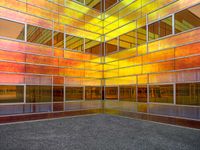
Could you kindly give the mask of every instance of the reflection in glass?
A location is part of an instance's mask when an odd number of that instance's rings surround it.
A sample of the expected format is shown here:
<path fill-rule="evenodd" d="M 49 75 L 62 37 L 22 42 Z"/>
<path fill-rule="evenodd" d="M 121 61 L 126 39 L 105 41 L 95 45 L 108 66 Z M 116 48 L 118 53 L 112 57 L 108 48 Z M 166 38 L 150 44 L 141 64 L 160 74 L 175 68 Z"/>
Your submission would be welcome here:
<path fill-rule="evenodd" d="M 190 105 L 200 105 L 200 83 L 184 83 L 180 84 L 177 84 L 176 87 L 176 102 L 177 104 Z"/>
<path fill-rule="evenodd" d="M 59 32 L 55 31 L 54 34 L 54 47 L 63 48 L 64 48 L 64 33 Z"/>
<path fill-rule="evenodd" d="M 24 40 L 25 26 L 24 24 L 11 21 L 3 19 L 0 19 L 0 36 L 5 37 L 11 38 L 15 39 Z"/>
<path fill-rule="evenodd" d="M 52 100 L 51 101 L 52 95 L 52 86 L 35 85 L 34 85 L 27 85 L 26 88 L 26 102 L 30 103 L 41 102 L 51 102 Z"/>
<path fill-rule="evenodd" d="M 120 95 L 119 99 L 123 101 L 136 101 L 136 87 L 134 86 L 120 86 Z"/>
<path fill-rule="evenodd" d="M 70 35 L 66 35 L 66 48 L 70 50 L 82 51 L 83 53 L 84 49 L 84 39 L 83 38 Z"/>
<path fill-rule="evenodd" d="M 68 100 L 83 100 L 83 87 L 66 87 L 65 91 L 66 93 L 65 99 Z"/>
<path fill-rule="evenodd" d="M 173 103 L 173 85 L 150 85 L 149 90 L 150 90 L 149 93 L 149 98 L 150 102 L 168 103 Z"/>
<path fill-rule="evenodd" d="M 14 103 L 23 102 L 24 100 L 24 86 L 7 85 L 6 85 L 0 85 L 0 103 Z"/>
<path fill-rule="evenodd" d="M 56 102 L 62 102 L 64 99 L 64 90 L 63 86 L 54 86 L 53 89 L 53 101 Z"/>
<path fill-rule="evenodd" d="M 98 41 L 91 40 L 87 39 L 85 39 L 85 52 L 88 53 L 98 55 L 102 55 L 101 52 L 102 44 Z"/>
<path fill-rule="evenodd" d="M 105 92 L 105 99 L 112 100 L 117 100 L 118 98 L 118 87 L 106 87 Z"/>
<path fill-rule="evenodd" d="M 137 42 L 136 34 L 136 30 L 129 32 L 125 34 L 119 36 L 119 50 L 127 49 L 135 47 Z"/>
<path fill-rule="evenodd" d="M 200 4 L 198 5 L 197 5 L 188 9 L 186 9 L 175 14 L 175 33 L 177 33 L 185 31 L 190 29 L 195 28 L 200 26 L 200 14 L 199 12 L 200 8 Z"/>
<path fill-rule="evenodd" d="M 138 29 L 137 30 L 137 44 L 140 45 L 147 43 L 146 42 L 146 26 L 144 26 Z"/>
<path fill-rule="evenodd" d="M 118 38 L 115 38 L 111 40 L 105 42 L 106 54 L 108 54 L 118 50 Z"/>
<path fill-rule="evenodd" d="M 52 46 L 52 31 L 48 29 L 45 29 L 40 27 L 29 25 L 27 27 L 27 41 L 29 42 L 38 43 L 36 44 L 41 44 L 49 46 Z"/>
<path fill-rule="evenodd" d="M 169 18 L 166 18 L 151 24 L 148 27 L 148 37 L 149 41 L 152 40 L 162 37 L 172 34 L 172 17 L 167 17 Z"/>
<path fill-rule="evenodd" d="M 101 87 L 85 87 L 85 99 L 88 100 L 100 100 L 101 98 Z"/>
<path fill-rule="evenodd" d="M 137 92 L 137 98 L 138 102 L 147 102 L 147 86 L 143 85 L 138 85 Z"/>

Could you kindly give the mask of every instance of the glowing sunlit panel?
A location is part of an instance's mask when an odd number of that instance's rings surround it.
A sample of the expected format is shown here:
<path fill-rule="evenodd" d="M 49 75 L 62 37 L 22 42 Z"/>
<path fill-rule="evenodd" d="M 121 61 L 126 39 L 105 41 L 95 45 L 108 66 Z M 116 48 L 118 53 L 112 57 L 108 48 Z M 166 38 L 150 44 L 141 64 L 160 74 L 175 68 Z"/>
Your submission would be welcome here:
<path fill-rule="evenodd" d="M 111 79 L 107 79 L 105 80 L 105 84 L 106 86 L 113 85 L 118 85 L 118 78 L 109 78 Z"/>
<path fill-rule="evenodd" d="M 175 60 L 175 68 L 176 70 L 181 69 L 193 68 L 200 67 L 200 63 L 199 59 L 200 61 L 200 56 L 192 56 L 194 57 L 189 57 Z"/>
<path fill-rule="evenodd" d="M 119 86 L 120 85 L 125 85 L 136 84 L 136 80 L 137 82 L 136 76 L 130 76 L 126 77 L 123 77 L 117 78 Z"/>
<path fill-rule="evenodd" d="M 119 69 L 119 76 L 133 75 L 136 74 L 141 74 L 142 70 L 142 67 L 140 66 L 133 66 L 135 67 L 131 67 Z"/>
<path fill-rule="evenodd" d="M 147 84 L 148 82 L 148 75 L 138 75 L 138 76 L 137 80 L 138 84 Z"/>
<path fill-rule="evenodd" d="M 47 28 L 51 28 L 52 26 L 52 21 L 47 20 L 39 18 L 25 14 L 18 12 L 3 8 L 4 7 L 0 7 L 0 11 L 1 17 L 4 17 L 10 19 L 19 21 L 28 23 L 37 25 Z"/>
<path fill-rule="evenodd" d="M 65 84 L 68 85 L 83 85 L 84 81 L 84 78 L 77 78 L 65 77 Z"/>
<path fill-rule="evenodd" d="M 200 73 L 200 70 L 198 69 L 194 70 L 188 70 L 177 72 L 176 73 L 176 82 L 182 83 L 189 82 L 194 82 L 199 81 L 199 78 L 198 77 Z"/>
<path fill-rule="evenodd" d="M 19 11 L 25 12 L 26 10 L 26 4 L 22 2 L 14 0 L 8 0 L 10 1 L 5 0 L 1 0 L 0 2 L 0 6 L 7 7 L 8 8 L 17 9 Z M 15 7 L 18 6 L 17 8 Z"/>
<path fill-rule="evenodd" d="M 104 69 L 107 70 L 114 69 L 118 68 L 118 61 L 114 61 L 114 62 L 107 63 L 104 65 Z"/>
<path fill-rule="evenodd" d="M 164 72 L 166 73 L 151 74 L 149 74 L 149 83 L 170 83 L 175 82 L 175 73 L 173 72 Z"/>
<path fill-rule="evenodd" d="M 51 85 L 52 83 L 52 76 L 37 75 L 25 75 L 25 83 L 31 85 Z"/>
<path fill-rule="evenodd" d="M 86 86 L 92 86 L 90 85 L 95 86 L 101 86 L 101 80 L 100 79 L 86 78 L 85 77 L 83 84 Z"/>
<path fill-rule="evenodd" d="M 142 64 L 142 56 L 136 56 L 138 57 L 134 57 L 122 60 L 119 61 L 119 67 L 122 68 L 120 67 L 125 67 L 129 66 L 138 65 Z"/>
<path fill-rule="evenodd" d="M 36 7 L 32 6 L 34 5 L 27 4 L 27 13 L 34 14 L 39 17 L 41 17 L 49 19 L 54 19 L 57 23 L 58 21 L 58 14 L 55 14 L 49 11 Z"/>
<path fill-rule="evenodd" d="M 104 74 L 105 79 L 106 78 L 110 77 L 114 77 L 118 76 L 118 72 L 120 71 L 116 70 L 112 70 L 110 71 L 105 71 Z"/>
<path fill-rule="evenodd" d="M 85 77 L 99 78 L 102 78 L 102 72 L 98 71 L 100 72 L 95 71 L 85 70 Z"/>
<path fill-rule="evenodd" d="M 64 53 L 63 49 L 55 48 L 54 49 L 54 56 L 60 57 L 64 57 Z"/>
<path fill-rule="evenodd" d="M 61 23 L 54 22 L 54 30 L 62 32 L 64 32 L 64 28 L 65 28 L 64 24 L 59 24 Z"/>
<path fill-rule="evenodd" d="M 44 74 L 51 74 L 58 75 L 58 71 L 59 72 L 57 67 L 46 66 L 42 66 L 41 64 L 41 66 L 37 65 L 28 65 L 27 63 L 26 68 L 26 72 L 29 73 Z"/>
<path fill-rule="evenodd" d="M 157 10 L 157 11 L 154 12 L 149 14 L 148 17 L 148 21 L 151 22 L 152 22 L 170 14 L 172 14 L 172 13 L 177 11 L 177 8 L 181 9 L 180 10 L 188 7 L 188 3 L 191 6 L 195 4 L 199 3 L 199 0 L 178 0 L 180 1 L 168 0 L 164 1 L 160 0 L 159 2 L 160 4 L 158 5 L 162 6 L 166 5 L 163 3 L 169 3 L 174 1 L 174 3 L 170 5 L 167 5 L 167 6 Z"/>
<path fill-rule="evenodd" d="M 143 62 L 144 64 L 149 63 L 161 61 L 170 59 L 174 58 L 174 49 L 166 49 L 168 50 L 164 50 L 152 53 L 148 53 L 147 55 L 143 55 Z"/>
<path fill-rule="evenodd" d="M 34 4 L 32 5 L 43 7 L 41 8 L 46 9 L 56 12 L 58 11 L 58 5 L 55 4 L 49 1 L 43 0 L 38 1 L 32 0 L 23 0 L 27 3 Z"/>
<path fill-rule="evenodd" d="M 66 59 L 60 58 L 59 61 L 59 66 L 66 67 L 80 68 L 84 68 L 84 62 L 79 61 L 70 59 Z"/>
<path fill-rule="evenodd" d="M 180 34 L 177 35 L 169 38 L 153 42 L 148 44 L 149 52 L 156 51 L 161 49 L 165 49 L 179 45 L 186 44 L 184 43 L 189 43 L 193 42 L 198 41 L 200 40 L 200 35 L 199 37 L 200 31 L 200 29 L 198 29 L 193 31 Z"/>
<path fill-rule="evenodd" d="M 0 73 L 0 84 L 24 84 L 24 75 L 20 74 L 12 74 Z"/>
<path fill-rule="evenodd" d="M 53 76 L 53 84 L 64 84 L 64 77 L 60 76 Z"/>
<path fill-rule="evenodd" d="M 167 62 L 163 62 L 152 64 L 144 65 L 143 68 L 143 73 L 147 73 L 160 72 L 172 70 L 174 69 L 174 61 L 165 61 Z"/>
<path fill-rule="evenodd" d="M 175 48 L 175 57 L 179 57 L 191 55 L 196 54 L 200 54 L 200 43 L 198 42 L 199 43 L 190 44 L 178 47 Z"/>
<path fill-rule="evenodd" d="M 106 35 L 106 40 L 108 40 L 118 36 L 122 34 L 126 33 L 135 29 L 136 27 L 136 21 L 129 23 L 128 24 L 117 29 L 107 34 Z"/>
<path fill-rule="evenodd" d="M 26 55 L 26 62 L 31 63 L 38 64 L 42 64 L 53 65 L 58 66 L 58 59 L 56 58 L 48 57 L 44 56 L 32 55 Z"/>
<path fill-rule="evenodd" d="M 102 69 L 102 64 L 95 63 L 89 62 L 85 62 L 85 67 L 84 65 L 85 69 L 92 69 L 98 71 L 96 70 L 101 71 L 102 71 L 103 67 Z"/>
<path fill-rule="evenodd" d="M 20 62 L 25 62 L 25 54 L 16 52 L 13 52 L 0 50 L 0 60 L 6 60 Z"/>
<path fill-rule="evenodd" d="M 141 45 L 137 47 L 138 55 L 146 54 L 147 52 L 147 45 L 145 44 L 146 45 Z"/>
<path fill-rule="evenodd" d="M 26 52 L 37 54 L 41 54 L 45 55 L 52 56 L 53 52 L 52 54 L 52 48 L 50 47 L 43 47 L 35 45 L 29 44 L 25 44 L 27 45 L 24 45 Z"/>
<path fill-rule="evenodd" d="M 138 19 L 137 20 L 137 28 L 139 28 L 146 25 L 146 17 L 142 17 Z"/>
<path fill-rule="evenodd" d="M 4 62 L 0 62 L 0 71 L 7 72 L 16 72 L 21 73 L 25 72 L 25 65 L 23 64 L 14 63 Z"/>

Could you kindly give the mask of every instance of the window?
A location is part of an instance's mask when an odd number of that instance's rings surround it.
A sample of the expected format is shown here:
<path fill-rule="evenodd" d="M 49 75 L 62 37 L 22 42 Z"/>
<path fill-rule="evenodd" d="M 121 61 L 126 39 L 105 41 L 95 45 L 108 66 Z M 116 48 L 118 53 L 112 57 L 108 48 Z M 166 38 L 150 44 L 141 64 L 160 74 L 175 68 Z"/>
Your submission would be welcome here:
<path fill-rule="evenodd" d="M 102 55 L 101 51 L 102 45 L 99 41 L 97 41 L 86 39 L 85 42 L 85 52 L 88 53 L 94 54 L 97 55 Z"/>
<path fill-rule="evenodd" d="M 137 30 L 137 45 L 141 45 L 146 43 L 146 26 L 144 26 L 138 29 Z"/>
<path fill-rule="evenodd" d="M 134 86 L 120 86 L 120 100 L 125 101 L 136 101 L 136 87 Z"/>
<path fill-rule="evenodd" d="M 176 87 L 176 102 L 177 104 L 188 105 L 200 105 L 200 83 L 185 83 L 181 84 L 177 84 Z"/>
<path fill-rule="evenodd" d="M 118 38 L 113 38 L 115 39 L 110 40 L 106 42 L 105 41 L 106 54 L 113 53 L 111 52 L 118 51 Z"/>
<path fill-rule="evenodd" d="M 119 37 L 119 50 L 128 49 L 135 47 L 137 42 L 136 33 L 136 31 L 133 31 L 129 32 L 120 36 Z"/>
<path fill-rule="evenodd" d="M 24 40 L 25 30 L 25 26 L 24 24 L 11 21 L 3 19 L 0 19 L 0 36 L 10 38 L 21 40 Z"/>
<path fill-rule="evenodd" d="M 149 98 L 150 102 L 168 103 L 173 103 L 173 85 L 150 85 L 149 90 Z"/>
<path fill-rule="evenodd" d="M 56 102 L 63 102 L 64 98 L 64 90 L 63 86 L 54 86 L 53 89 L 53 101 Z"/>
<path fill-rule="evenodd" d="M 52 101 L 51 97 L 52 99 L 52 86 L 35 85 L 34 85 L 27 85 L 26 88 L 26 102 L 30 103 L 45 102 L 50 102 Z"/>
<path fill-rule="evenodd" d="M 48 29 L 45 29 L 43 28 L 30 25 L 28 25 L 27 28 L 27 41 L 30 42 L 34 43 L 41 44 L 49 46 L 52 46 L 52 31 Z"/>
<path fill-rule="evenodd" d="M 66 48 L 70 50 L 82 51 L 83 53 L 84 49 L 84 39 L 83 38 L 70 35 L 66 35 Z"/>
<path fill-rule="evenodd" d="M 104 7 L 105 5 L 105 10 L 106 10 L 115 4 L 119 2 L 117 1 L 121 1 L 119 0 L 105 0 L 105 4 Z"/>
<path fill-rule="evenodd" d="M 148 27 L 148 39 L 149 41 L 152 40 L 162 37 L 172 34 L 172 17 L 167 17 L 169 18 L 166 18 L 151 24 Z"/>
<path fill-rule="evenodd" d="M 66 100 L 83 100 L 83 87 L 66 87 L 66 92 L 65 90 L 66 94 Z"/>
<path fill-rule="evenodd" d="M 112 100 L 118 100 L 118 87 L 106 87 L 105 93 L 106 91 L 105 95 L 106 93 L 105 98 L 105 99 Z"/>
<path fill-rule="evenodd" d="M 14 103 L 23 102 L 24 100 L 24 86 L 8 85 L 0 85 L 0 103 Z"/>
<path fill-rule="evenodd" d="M 54 47 L 63 48 L 64 48 L 64 33 L 59 32 L 55 31 L 54 34 Z"/>
<path fill-rule="evenodd" d="M 175 33 L 179 33 L 190 29 L 195 28 L 200 26 L 200 14 L 199 12 L 200 8 L 200 4 L 198 5 L 197 5 L 193 7 L 186 9 L 175 14 Z"/>
<path fill-rule="evenodd" d="M 101 100 L 101 87 L 85 87 L 85 99 L 88 100 Z"/>
<path fill-rule="evenodd" d="M 147 87 L 144 85 L 138 85 L 137 96 L 138 102 L 147 102 Z"/>

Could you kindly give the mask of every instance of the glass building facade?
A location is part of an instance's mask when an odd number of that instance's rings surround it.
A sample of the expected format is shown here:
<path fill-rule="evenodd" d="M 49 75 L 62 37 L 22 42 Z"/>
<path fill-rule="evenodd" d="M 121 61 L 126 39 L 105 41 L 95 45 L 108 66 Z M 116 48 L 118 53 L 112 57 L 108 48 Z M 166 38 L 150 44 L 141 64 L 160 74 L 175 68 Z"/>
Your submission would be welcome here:
<path fill-rule="evenodd" d="M 141 114 L 149 114 L 161 116 L 166 116 L 182 118 L 189 120 L 200 120 L 200 0 L 82 0 L 0 0 L 0 116 L 12 116 L 26 114 L 33 114 L 74 111 L 96 109 L 105 109 L 116 110 Z"/>

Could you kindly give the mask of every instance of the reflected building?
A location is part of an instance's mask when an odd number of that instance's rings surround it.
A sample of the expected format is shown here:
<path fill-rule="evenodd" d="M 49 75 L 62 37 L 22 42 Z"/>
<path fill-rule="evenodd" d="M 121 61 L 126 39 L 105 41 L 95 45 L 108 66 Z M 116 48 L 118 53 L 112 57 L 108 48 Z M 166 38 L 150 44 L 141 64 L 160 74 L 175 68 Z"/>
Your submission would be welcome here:
<path fill-rule="evenodd" d="M 43 114 L 90 110 L 101 112 L 102 110 L 121 113 L 128 112 L 136 115 L 157 116 L 199 121 L 200 117 L 200 31 L 200 0 L 109 0 L 41 0 L 37 1 L 27 0 L 1 0 L 0 5 L 0 117 L 24 115 Z"/>

